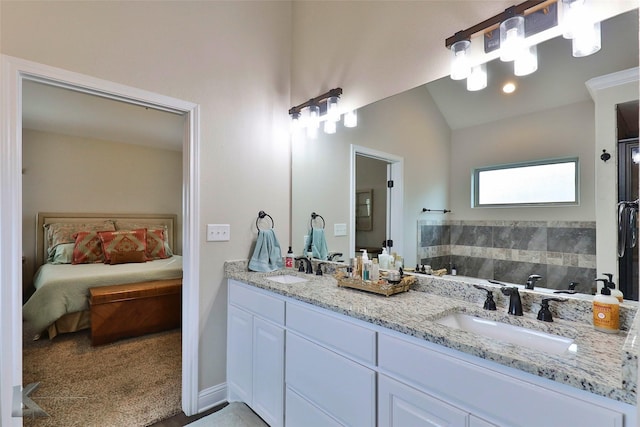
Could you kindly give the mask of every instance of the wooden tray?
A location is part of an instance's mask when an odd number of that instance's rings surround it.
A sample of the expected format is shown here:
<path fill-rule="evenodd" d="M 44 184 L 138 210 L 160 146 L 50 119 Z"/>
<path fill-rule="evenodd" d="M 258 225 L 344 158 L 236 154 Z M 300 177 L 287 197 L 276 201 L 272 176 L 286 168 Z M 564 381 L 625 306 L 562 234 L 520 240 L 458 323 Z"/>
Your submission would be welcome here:
<path fill-rule="evenodd" d="M 382 278 L 378 282 L 366 281 L 354 278 L 347 278 L 346 273 L 338 272 L 334 276 L 336 279 L 339 287 L 351 288 L 387 296 L 408 291 L 411 286 L 416 282 L 416 278 L 413 276 L 406 276 L 397 284 L 391 284 Z"/>

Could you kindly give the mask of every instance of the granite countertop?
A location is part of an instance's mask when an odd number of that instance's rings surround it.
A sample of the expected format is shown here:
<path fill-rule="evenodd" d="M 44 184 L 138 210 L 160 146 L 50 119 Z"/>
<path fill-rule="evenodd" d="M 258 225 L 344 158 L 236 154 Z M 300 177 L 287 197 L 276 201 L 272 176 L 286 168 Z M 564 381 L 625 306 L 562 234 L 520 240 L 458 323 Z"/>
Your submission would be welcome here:
<path fill-rule="evenodd" d="M 547 292 L 520 290 L 525 316 L 508 316 L 506 308 L 508 301 L 499 291 L 493 293 L 498 307 L 497 311 L 482 310 L 482 306 L 486 293 L 470 285 L 477 284 L 498 290 L 499 286 L 475 279 L 452 276 L 441 277 L 418 275 L 418 283 L 410 291 L 387 297 L 352 289 L 338 287 L 336 279 L 330 273 L 322 276 L 309 275 L 292 270 L 263 273 L 247 271 L 247 261 L 232 261 L 225 263 L 226 276 L 275 293 L 301 301 L 472 355 L 632 405 L 636 405 L 638 357 L 637 337 L 640 330 L 640 321 L 637 315 L 637 304 L 621 304 L 621 323 L 624 330 L 617 334 L 608 334 L 594 330 L 591 324 L 591 296 L 568 298 L 566 303 L 552 303 L 551 309 L 554 314 L 554 322 L 549 323 L 536 320 L 540 298 L 550 296 Z M 534 350 L 444 326 L 435 321 L 453 312 L 462 312 L 493 320 L 572 338 L 577 347 L 560 355 Z M 304 277 L 308 282 L 285 284 L 266 279 L 267 277 L 284 273 Z"/>

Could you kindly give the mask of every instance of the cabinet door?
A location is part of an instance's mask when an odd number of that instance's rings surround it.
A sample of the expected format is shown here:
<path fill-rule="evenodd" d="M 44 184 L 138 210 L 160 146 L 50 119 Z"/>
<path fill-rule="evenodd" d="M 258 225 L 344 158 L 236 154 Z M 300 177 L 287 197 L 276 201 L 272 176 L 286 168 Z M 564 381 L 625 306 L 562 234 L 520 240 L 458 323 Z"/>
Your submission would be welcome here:
<path fill-rule="evenodd" d="M 418 427 L 467 427 L 468 413 L 461 410 L 418 390 L 401 383 L 383 375 L 379 375 L 378 388 L 378 426 L 383 427 L 403 427 L 407 426 Z"/>
<path fill-rule="evenodd" d="M 278 427 L 283 425 L 284 402 L 284 329 L 254 316 L 253 323 L 253 395 L 252 408 L 257 413 L 272 427 Z"/>
<path fill-rule="evenodd" d="M 228 310 L 227 339 L 227 371 L 228 397 L 229 401 L 242 401 L 249 404 L 252 402 L 252 391 L 253 387 L 252 374 L 252 351 L 253 329 L 253 316 L 250 314 L 233 306 L 229 305 Z"/>

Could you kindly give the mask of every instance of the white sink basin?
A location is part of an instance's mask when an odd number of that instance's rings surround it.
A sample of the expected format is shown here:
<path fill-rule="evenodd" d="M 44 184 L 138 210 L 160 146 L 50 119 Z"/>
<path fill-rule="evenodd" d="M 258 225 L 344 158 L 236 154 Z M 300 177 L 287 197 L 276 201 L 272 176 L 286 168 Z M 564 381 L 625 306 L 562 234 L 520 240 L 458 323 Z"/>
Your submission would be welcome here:
<path fill-rule="evenodd" d="M 517 345 L 554 354 L 563 354 L 567 352 L 576 352 L 577 346 L 573 343 L 574 339 L 561 336 L 538 331 L 522 327 L 485 319 L 467 314 L 458 313 L 454 313 L 441 318 L 435 322 L 452 328 L 461 330 Z"/>
<path fill-rule="evenodd" d="M 307 282 L 308 280 L 309 279 L 299 277 L 297 276 L 285 274 L 286 275 L 279 275 L 267 277 L 266 279 L 272 281 L 284 284 L 291 284 L 296 283 Z"/>

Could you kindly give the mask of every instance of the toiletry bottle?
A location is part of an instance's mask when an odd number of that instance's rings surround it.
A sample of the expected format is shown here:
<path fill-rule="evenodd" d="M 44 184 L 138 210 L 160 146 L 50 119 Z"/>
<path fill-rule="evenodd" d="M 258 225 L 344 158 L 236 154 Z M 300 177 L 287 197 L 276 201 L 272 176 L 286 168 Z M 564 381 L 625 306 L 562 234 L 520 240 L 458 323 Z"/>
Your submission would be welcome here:
<path fill-rule="evenodd" d="M 604 273 L 604 275 L 608 277 L 608 280 L 607 285 L 611 291 L 611 295 L 615 297 L 619 300 L 620 303 L 622 303 L 624 298 L 623 294 L 617 287 L 616 289 L 616 284 L 612 281 L 613 275 L 609 273 Z"/>
<path fill-rule="evenodd" d="M 385 247 L 382 248 L 382 253 L 378 256 L 379 264 L 379 268 L 386 269 L 390 269 L 389 260 L 390 257 Z"/>
<path fill-rule="evenodd" d="M 457 274 L 457 268 L 455 264 L 452 264 L 451 271 L 451 275 L 456 276 Z"/>
<path fill-rule="evenodd" d="M 289 269 L 293 269 L 294 265 L 294 255 L 292 251 L 292 247 L 290 245 L 288 248 L 288 251 L 285 258 L 285 268 Z"/>
<path fill-rule="evenodd" d="M 371 267 L 370 276 L 370 280 L 374 282 L 378 282 L 380 276 L 379 275 L 379 266 L 378 259 L 374 259 L 370 261 L 372 262 Z"/>
<path fill-rule="evenodd" d="M 362 262 L 362 280 L 366 281 L 369 280 L 370 267 L 370 263 L 366 249 L 364 251 L 363 249 Z"/>
<path fill-rule="evenodd" d="M 594 296 L 593 301 L 593 324 L 595 329 L 607 333 L 619 333 L 619 302 L 617 298 L 611 295 L 611 292 L 608 283 L 605 279 L 596 279 L 599 281 L 604 281 L 601 293 Z"/>

